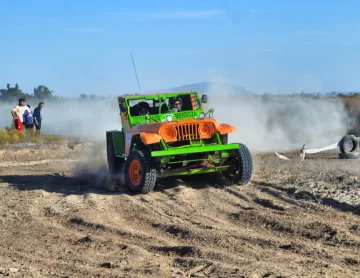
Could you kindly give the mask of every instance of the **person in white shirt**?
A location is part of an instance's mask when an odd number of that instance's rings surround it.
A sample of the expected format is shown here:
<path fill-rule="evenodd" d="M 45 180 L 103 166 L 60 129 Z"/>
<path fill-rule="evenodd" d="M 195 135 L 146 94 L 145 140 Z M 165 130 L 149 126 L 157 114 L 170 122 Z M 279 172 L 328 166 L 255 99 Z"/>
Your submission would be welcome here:
<path fill-rule="evenodd" d="M 23 126 L 24 118 L 23 116 L 26 110 L 30 111 L 30 110 L 25 104 L 25 99 L 21 98 L 20 97 L 18 105 L 14 107 L 11 111 L 11 115 L 13 116 L 13 121 L 17 130 L 21 131 L 23 130 Z"/>
<path fill-rule="evenodd" d="M 25 109 L 23 117 L 24 124 L 27 130 L 28 129 L 34 129 L 34 123 L 33 114 L 31 110 L 30 105 L 25 105 L 30 109 Z"/>

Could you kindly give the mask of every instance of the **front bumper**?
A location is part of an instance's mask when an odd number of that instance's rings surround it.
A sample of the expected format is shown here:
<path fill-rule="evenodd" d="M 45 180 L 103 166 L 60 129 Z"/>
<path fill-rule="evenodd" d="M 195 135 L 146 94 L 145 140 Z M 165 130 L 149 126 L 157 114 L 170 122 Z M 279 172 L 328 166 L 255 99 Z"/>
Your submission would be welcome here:
<path fill-rule="evenodd" d="M 185 154 L 202 153 L 217 151 L 225 151 L 237 149 L 239 148 L 239 144 L 228 144 L 226 145 L 213 145 L 209 146 L 193 147 L 177 148 L 169 149 L 158 151 L 152 151 L 151 154 L 152 157 L 158 157 L 169 156 Z"/>

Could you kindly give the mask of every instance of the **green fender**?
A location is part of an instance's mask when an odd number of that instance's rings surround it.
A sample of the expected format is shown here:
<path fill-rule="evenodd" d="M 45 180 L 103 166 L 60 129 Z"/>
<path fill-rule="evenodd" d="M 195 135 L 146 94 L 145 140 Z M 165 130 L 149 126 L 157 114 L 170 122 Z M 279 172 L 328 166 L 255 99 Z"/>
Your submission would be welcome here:
<path fill-rule="evenodd" d="M 116 156 L 120 156 L 123 157 L 125 150 L 125 146 L 124 133 L 123 131 L 113 130 L 111 131 L 107 131 L 106 134 L 107 148 L 109 145 L 113 145 L 114 147 Z"/>

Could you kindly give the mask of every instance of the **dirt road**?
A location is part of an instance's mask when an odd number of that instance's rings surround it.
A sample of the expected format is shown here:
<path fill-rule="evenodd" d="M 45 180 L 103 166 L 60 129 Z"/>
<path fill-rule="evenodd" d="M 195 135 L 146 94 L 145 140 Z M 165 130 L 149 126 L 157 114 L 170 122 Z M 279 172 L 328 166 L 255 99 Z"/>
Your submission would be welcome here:
<path fill-rule="evenodd" d="M 123 187 L 117 192 L 111 192 L 100 189 L 103 184 L 109 186 L 103 143 L 70 142 L 59 146 L 38 147 L 22 146 L 0 150 L 0 276 L 19 277 L 281 277 L 360 277 L 360 161 L 339 160 L 336 153 L 308 155 L 305 161 L 301 162 L 298 153 L 287 154 L 293 161 L 282 161 L 272 154 L 254 154 L 255 173 L 251 184 L 244 187 L 233 186 L 221 188 L 198 179 L 170 182 L 158 185 L 152 194 L 131 196 Z"/>

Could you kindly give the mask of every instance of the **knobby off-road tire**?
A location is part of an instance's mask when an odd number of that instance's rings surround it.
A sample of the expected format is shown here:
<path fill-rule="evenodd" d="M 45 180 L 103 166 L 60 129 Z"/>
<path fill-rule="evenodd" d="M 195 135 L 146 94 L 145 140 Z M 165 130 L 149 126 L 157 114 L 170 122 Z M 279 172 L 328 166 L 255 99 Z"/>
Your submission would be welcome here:
<path fill-rule="evenodd" d="M 249 150 L 245 145 L 240 143 L 239 145 L 239 149 L 230 151 L 229 156 L 223 164 L 224 165 L 231 165 L 231 168 L 227 171 L 222 172 L 207 176 L 207 181 L 223 186 L 229 186 L 234 184 L 241 185 L 247 185 L 250 181 L 252 176 L 253 168 L 253 163 L 252 156 Z"/>
<path fill-rule="evenodd" d="M 223 172 L 224 177 L 228 180 L 236 184 L 241 185 L 245 185 L 249 183 L 251 179 L 253 170 L 253 165 L 252 156 L 248 148 L 243 144 L 239 143 L 239 148 L 235 150 L 230 151 L 227 159 L 225 163 L 231 166 L 227 172 Z"/>
<path fill-rule="evenodd" d="M 151 192 L 155 186 L 156 182 L 156 169 L 154 160 L 151 156 L 150 151 L 146 150 L 135 150 L 131 151 L 125 162 L 125 181 L 127 186 L 129 190 L 135 193 L 141 193 L 145 194 Z"/>
<path fill-rule="evenodd" d="M 125 161 L 123 158 L 120 158 L 116 157 L 114 145 L 113 144 L 109 144 L 107 150 L 107 152 L 108 166 L 111 179 L 115 182 L 119 182 L 121 179 L 120 177 L 123 172 Z"/>
<path fill-rule="evenodd" d="M 339 145 L 339 146 L 341 153 L 352 153 L 356 151 L 359 147 L 359 142 L 357 138 L 353 135 L 346 135 L 340 140 Z M 350 151 L 348 148 L 350 145 Z"/>

